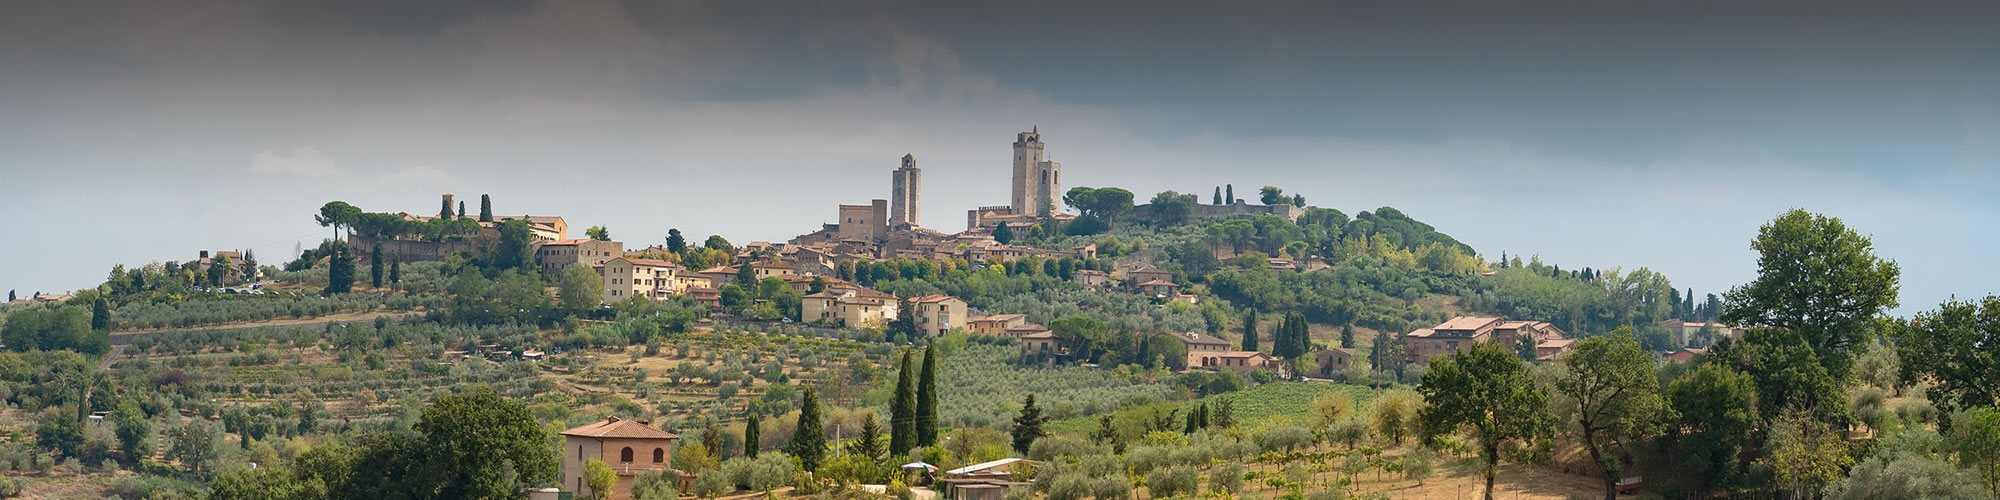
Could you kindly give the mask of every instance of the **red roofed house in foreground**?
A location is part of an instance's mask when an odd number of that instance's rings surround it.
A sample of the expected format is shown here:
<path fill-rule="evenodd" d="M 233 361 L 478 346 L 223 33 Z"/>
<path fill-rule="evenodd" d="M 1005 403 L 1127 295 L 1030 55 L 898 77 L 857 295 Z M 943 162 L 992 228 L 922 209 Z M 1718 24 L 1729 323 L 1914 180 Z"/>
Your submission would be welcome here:
<path fill-rule="evenodd" d="M 583 477 L 584 464 L 593 459 L 601 460 L 618 475 L 613 490 L 607 498 L 614 500 L 630 499 L 633 481 L 640 474 L 671 469 L 671 460 L 674 442 L 679 437 L 672 433 L 652 427 L 647 422 L 609 418 L 566 430 L 561 433 L 564 439 L 562 488 L 574 492 L 580 497 L 588 492 Z"/>

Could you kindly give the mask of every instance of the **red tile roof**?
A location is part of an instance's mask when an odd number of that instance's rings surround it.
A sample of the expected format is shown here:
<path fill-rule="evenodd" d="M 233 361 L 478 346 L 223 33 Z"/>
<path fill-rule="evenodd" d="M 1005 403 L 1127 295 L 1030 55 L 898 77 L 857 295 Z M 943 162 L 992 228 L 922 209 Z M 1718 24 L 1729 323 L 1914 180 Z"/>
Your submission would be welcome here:
<path fill-rule="evenodd" d="M 561 435 L 570 436 L 603 438 L 646 439 L 678 439 L 677 435 L 636 421 L 620 419 L 616 417 L 610 417 L 604 420 L 587 424 L 561 432 Z"/>

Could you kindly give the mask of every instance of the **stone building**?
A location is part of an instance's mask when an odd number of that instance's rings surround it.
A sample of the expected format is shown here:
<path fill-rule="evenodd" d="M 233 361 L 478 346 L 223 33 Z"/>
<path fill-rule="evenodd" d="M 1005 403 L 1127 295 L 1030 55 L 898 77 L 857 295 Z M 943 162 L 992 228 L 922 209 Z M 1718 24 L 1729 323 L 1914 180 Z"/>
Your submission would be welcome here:
<path fill-rule="evenodd" d="M 678 435 L 652 427 L 646 421 L 625 420 L 614 417 L 604 419 L 561 432 L 563 439 L 563 477 L 561 486 L 580 496 L 590 493 L 583 477 L 584 465 L 593 459 L 601 460 L 612 469 L 617 476 L 611 491 L 596 496 L 596 498 L 623 500 L 632 498 L 631 488 L 638 475 L 653 472 L 671 470 L 674 443 Z"/>
<path fill-rule="evenodd" d="M 679 265 L 666 261 L 625 257 L 617 257 L 598 266 L 606 290 L 604 302 L 615 303 L 637 295 L 656 300 L 664 300 L 677 293 L 675 276 L 682 269 Z"/>
<path fill-rule="evenodd" d="M 889 224 L 893 227 L 906 225 L 913 226 L 919 225 L 921 206 L 920 200 L 921 182 L 921 171 L 917 166 L 914 154 L 906 154 L 902 159 L 901 167 L 892 172 L 892 193 L 890 204 Z"/>
<path fill-rule="evenodd" d="M 567 266 L 574 264 L 594 267 L 616 258 L 624 256 L 624 250 L 621 242 L 590 239 L 558 240 L 541 241 L 534 250 L 535 259 L 545 275 L 560 276 Z"/>
<path fill-rule="evenodd" d="M 911 305 L 914 309 L 912 316 L 918 331 L 926 337 L 941 336 L 953 328 L 964 328 L 967 322 L 967 305 L 963 300 L 947 295 L 927 295 L 911 299 Z"/>
<path fill-rule="evenodd" d="M 841 239 L 861 240 L 873 243 L 880 242 L 886 237 L 889 227 L 889 212 L 887 200 L 876 199 L 867 205 L 839 205 L 838 213 L 837 236 Z"/>
<path fill-rule="evenodd" d="M 1045 144 L 1041 141 L 1038 128 L 1017 134 L 1017 139 L 1013 144 L 1012 200 L 1010 206 L 1013 214 L 1043 215 L 1058 211 L 1063 193 L 1060 186 L 1061 163 L 1045 159 Z"/>

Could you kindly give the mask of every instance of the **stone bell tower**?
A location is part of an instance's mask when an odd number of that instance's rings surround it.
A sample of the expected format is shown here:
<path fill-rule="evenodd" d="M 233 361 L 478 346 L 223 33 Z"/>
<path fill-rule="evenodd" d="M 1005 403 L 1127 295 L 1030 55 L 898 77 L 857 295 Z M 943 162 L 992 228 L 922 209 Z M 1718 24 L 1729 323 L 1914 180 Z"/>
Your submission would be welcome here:
<path fill-rule="evenodd" d="M 906 154 L 901 161 L 901 166 L 892 173 L 892 190 L 889 222 L 891 227 L 906 224 L 913 226 L 919 225 L 921 209 L 920 199 L 921 183 L 921 173 L 913 154 Z"/>
<path fill-rule="evenodd" d="M 1010 206 L 1012 213 L 1042 215 L 1057 211 L 1062 193 L 1060 186 L 1061 163 L 1046 160 L 1044 146 L 1037 128 L 1017 134 L 1017 139 L 1013 146 L 1012 196 Z"/>

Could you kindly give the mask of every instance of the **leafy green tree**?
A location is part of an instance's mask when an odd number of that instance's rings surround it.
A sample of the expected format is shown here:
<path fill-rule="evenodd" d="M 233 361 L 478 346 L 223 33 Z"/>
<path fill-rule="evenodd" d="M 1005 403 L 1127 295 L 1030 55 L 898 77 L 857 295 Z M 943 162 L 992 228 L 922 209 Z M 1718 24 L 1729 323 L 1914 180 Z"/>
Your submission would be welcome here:
<path fill-rule="evenodd" d="M 614 494 L 613 488 L 617 479 L 616 473 L 603 460 L 594 458 L 585 463 L 582 475 L 588 494 L 588 498 L 592 500 L 607 500 L 613 498 Z"/>
<path fill-rule="evenodd" d="M 343 228 L 351 228 L 354 222 L 360 219 L 362 210 L 350 204 L 340 201 L 331 201 L 324 205 L 315 217 L 315 221 L 323 227 L 331 227 L 334 231 L 334 239 L 338 242 Z"/>
<path fill-rule="evenodd" d="M 137 463 L 139 458 L 151 455 L 154 442 L 152 424 L 135 402 L 127 401 L 119 406 L 113 413 L 110 419 L 114 426 L 114 432 L 126 459 L 127 463 Z"/>
<path fill-rule="evenodd" d="M 1389 438 L 1395 445 L 1401 445 L 1404 436 L 1418 432 L 1419 416 L 1424 403 L 1421 395 L 1408 389 L 1398 388 L 1382 392 L 1371 405 L 1368 416 L 1376 432 L 1380 435 Z"/>
<path fill-rule="evenodd" d="M 256 468 L 237 469 L 221 474 L 210 487 L 207 499 L 216 500 L 256 500 L 302 498 L 327 498 L 329 494 L 325 483 L 316 479 L 300 480 L 293 471 L 280 467 L 265 466 Z"/>
<path fill-rule="evenodd" d="M 426 478 L 433 480 L 439 496 L 445 498 L 486 498 L 509 497 L 516 495 L 522 485 L 540 484 L 555 479 L 557 471 L 557 457 L 547 434 L 524 404 L 504 398 L 490 388 L 483 387 L 466 392 L 442 397 L 425 409 L 414 429 L 424 436 L 427 461 Z"/>
<path fill-rule="evenodd" d="M 1263 205 L 1277 205 L 1287 201 L 1283 195 L 1283 189 L 1275 186 L 1265 185 L 1260 190 L 1260 200 Z"/>
<path fill-rule="evenodd" d="M 670 228 L 666 240 L 668 252 L 679 254 L 684 253 L 687 248 L 686 240 L 678 228 Z"/>
<path fill-rule="evenodd" d="M 800 412 L 792 439 L 786 449 L 786 453 L 796 457 L 807 471 L 817 470 L 824 461 L 826 442 L 819 400 L 815 390 L 807 389 L 804 393 Z"/>
<path fill-rule="evenodd" d="M 333 252 L 330 256 L 330 261 L 328 275 L 328 283 L 322 292 L 327 295 L 350 293 L 355 276 L 353 258 L 344 242 L 332 242 Z"/>
<path fill-rule="evenodd" d="M 171 430 L 166 458 L 177 461 L 197 478 L 212 477 L 219 454 L 222 436 L 209 423 L 199 420 L 192 420 L 182 426 Z"/>
<path fill-rule="evenodd" d="M 889 451 L 892 456 L 902 456 L 917 445 L 916 425 L 917 415 L 914 375 L 911 364 L 912 360 L 912 353 L 906 350 L 903 354 L 898 369 L 898 379 L 891 405 L 891 442 Z"/>
<path fill-rule="evenodd" d="M 1153 223 L 1158 226 L 1171 226 L 1183 224 L 1191 220 L 1193 212 L 1191 197 L 1170 190 L 1157 193 L 1150 201 L 1148 205 L 1149 211 L 1146 216 L 1150 217 Z"/>
<path fill-rule="evenodd" d="M 744 434 L 744 456 L 754 458 L 756 457 L 761 446 L 761 424 L 760 419 L 757 413 L 753 411 L 747 415 Z"/>
<path fill-rule="evenodd" d="M 1846 379 L 1852 359 L 1863 345 L 1872 320 L 1897 304 L 1899 265 L 1875 256 L 1870 239 L 1847 227 L 1840 219 L 1793 209 L 1761 227 L 1751 247 L 1759 253 L 1757 280 L 1728 291 L 1721 320 L 1741 326 L 1767 327 L 1795 331 L 1812 349 L 1828 373 L 1836 380 Z"/>
<path fill-rule="evenodd" d="M 489 194 L 482 194 L 479 213 L 478 222 L 487 223 L 493 222 L 493 215 L 490 196 Z"/>
<path fill-rule="evenodd" d="M 711 250 L 715 250 L 730 254 L 735 254 L 735 247 L 725 238 L 720 235 L 712 235 L 704 240 L 704 248 Z"/>
<path fill-rule="evenodd" d="M 40 423 L 34 428 L 35 444 L 41 449 L 55 452 L 63 457 L 76 458 L 81 456 L 80 451 L 84 445 L 85 437 L 78 411 L 72 411 L 71 408 L 82 408 L 79 403 L 63 407 L 51 407 L 44 412 Z"/>
<path fill-rule="evenodd" d="M 564 306 L 572 311 L 581 312 L 596 307 L 603 302 L 605 290 L 602 279 L 594 270 L 581 264 L 565 266 L 559 290 L 559 296 Z"/>
<path fill-rule="evenodd" d="M 1467 428 L 1473 432 L 1483 464 L 1482 473 L 1485 483 L 1484 498 L 1493 499 L 1492 489 L 1503 446 L 1513 443 L 1530 443 L 1547 433 L 1551 424 L 1548 412 L 1548 395 L 1536 382 L 1527 365 L 1512 353 L 1491 343 L 1479 343 L 1467 352 L 1458 356 L 1433 360 L 1418 389 L 1427 403 L 1419 415 L 1426 441 Z"/>
<path fill-rule="evenodd" d="M 1134 195 L 1128 190 L 1112 187 L 1103 188 L 1075 187 L 1064 194 L 1063 200 L 1068 206 L 1078 209 L 1082 217 L 1089 217 L 1101 220 L 1107 225 L 1115 225 L 1119 217 L 1132 210 Z"/>
<path fill-rule="evenodd" d="M 678 476 L 670 471 L 663 470 L 639 474 L 635 479 L 631 491 L 633 500 L 678 500 L 680 495 L 678 489 Z"/>
<path fill-rule="evenodd" d="M 384 278 L 384 269 L 382 249 L 382 245 L 378 243 L 373 246 L 371 253 L 371 265 L 370 269 L 371 283 L 371 287 L 379 289 L 383 286 Z"/>
<path fill-rule="evenodd" d="M 1257 327 L 1259 320 L 1257 311 L 1253 308 L 1246 308 L 1242 322 L 1242 329 L 1241 350 L 1254 352 L 1259 351 Z"/>
<path fill-rule="evenodd" d="M 1848 476 L 1829 488 L 1826 498 L 1836 500 L 1904 499 L 1951 500 L 1955 499 L 1972 500 L 1992 497 L 1977 485 L 1978 479 L 1968 472 L 1942 460 L 1919 454 L 1902 452 L 1886 455 L 1878 455 L 1863 461 L 1850 470 Z"/>
<path fill-rule="evenodd" d="M 1009 225 L 1003 222 L 998 224 L 993 230 L 991 235 L 994 240 L 1001 244 L 1009 244 L 1014 240 L 1015 236 Z"/>
<path fill-rule="evenodd" d="M 591 239 L 601 241 L 610 241 L 610 236 L 606 227 L 602 226 L 591 226 L 586 229 L 586 236 Z"/>
<path fill-rule="evenodd" d="M 936 370 L 936 354 L 935 344 L 928 344 L 925 348 L 923 361 L 916 389 L 915 427 L 917 447 L 927 447 L 937 443 L 938 428 Z"/>
<path fill-rule="evenodd" d="M 99 331 L 106 331 L 110 330 L 111 324 L 111 311 L 108 300 L 100 296 L 93 301 L 90 326 L 92 330 Z"/>
<path fill-rule="evenodd" d="M 1030 446 L 1037 440 L 1047 435 L 1042 427 L 1049 419 L 1036 404 L 1034 394 L 1029 394 L 1016 418 L 1011 429 L 1011 437 L 1013 449 L 1018 453 L 1027 454 Z"/>
<path fill-rule="evenodd" d="M 1306 207 L 1306 198 L 1299 194 L 1294 194 L 1291 198 L 1291 204 L 1298 207 Z"/>
<path fill-rule="evenodd" d="M 1902 379 L 1909 381 L 1926 380 L 1934 383 L 1927 392 L 1928 398 L 1946 410 L 2000 405 L 2000 349 L 1995 349 L 2000 343 L 2000 296 L 1989 295 L 1978 303 L 1954 301 L 1945 302 L 1935 311 L 1921 313 L 1906 327 L 1892 328 Z"/>
<path fill-rule="evenodd" d="M 1669 442 L 1676 460 L 1693 478 L 1692 493 L 1705 498 L 1709 492 L 1735 486 L 1741 479 L 1740 457 L 1758 421 L 1756 385 L 1751 377 L 1722 364 L 1704 363 L 1671 382 L 1666 396 L 1679 420 L 1668 428 L 1678 435 Z"/>
<path fill-rule="evenodd" d="M 498 223 L 499 240 L 488 260 L 496 270 L 531 269 L 533 264 L 532 246 L 535 237 L 530 223 L 520 219 L 511 219 Z"/>
<path fill-rule="evenodd" d="M 1840 384 L 1817 359 L 1814 351 L 1797 331 L 1757 329 L 1746 334 L 1740 342 L 1723 342 L 1710 352 L 1713 358 L 1728 363 L 1750 375 L 1756 383 L 1761 421 L 1770 421 L 1787 408 L 1798 408 L 1813 412 L 1818 418 L 1845 423 L 1849 417 L 1847 399 L 1841 391 Z"/>
<path fill-rule="evenodd" d="M 1961 412 L 1954 417 L 1950 432 L 1949 446 L 1956 453 L 1959 462 L 1977 473 L 1987 491 L 1996 497 L 2000 497 L 2000 408 L 1987 407 Z"/>
<path fill-rule="evenodd" d="M 1562 359 L 1565 369 L 1557 374 L 1554 386 L 1557 392 L 1565 396 L 1562 402 L 1575 412 L 1576 424 L 1592 460 L 1601 466 L 1606 500 L 1616 500 L 1617 484 L 1622 478 L 1623 460 L 1605 455 L 1615 446 L 1649 439 L 1665 428 L 1666 405 L 1660 394 L 1651 356 L 1642 350 L 1628 326 L 1605 336 L 1590 337 L 1575 343 L 1569 355 Z"/>
<path fill-rule="evenodd" d="M 1854 462 L 1841 431 L 1832 428 L 1803 409 L 1793 408 L 1782 413 L 1768 428 L 1769 442 L 1766 447 L 1767 455 L 1759 462 L 1770 468 L 1780 488 L 1808 498 L 1818 496 L 1822 489 L 1842 477 L 1842 471 Z"/>

